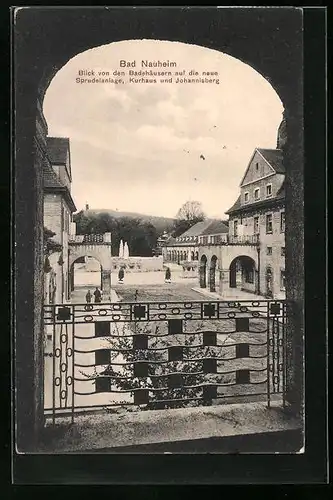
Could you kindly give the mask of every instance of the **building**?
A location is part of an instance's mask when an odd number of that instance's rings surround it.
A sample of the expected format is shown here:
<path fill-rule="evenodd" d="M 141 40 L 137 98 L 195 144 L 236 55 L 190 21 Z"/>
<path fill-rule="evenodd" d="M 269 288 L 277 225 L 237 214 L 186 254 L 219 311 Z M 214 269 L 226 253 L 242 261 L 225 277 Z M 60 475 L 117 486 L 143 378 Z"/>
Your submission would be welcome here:
<path fill-rule="evenodd" d="M 69 240 L 70 234 L 74 231 L 72 219 L 72 214 L 76 211 L 76 207 L 71 195 L 71 183 L 72 181 L 69 138 L 47 137 L 47 155 L 45 158 L 43 169 L 44 191 L 44 227 L 53 233 L 52 241 L 56 250 L 47 252 L 45 258 L 44 303 L 62 303 L 68 301 L 70 297 L 69 268 Z"/>
<path fill-rule="evenodd" d="M 162 235 L 157 238 L 156 248 L 152 251 L 155 256 L 159 256 L 163 254 L 163 248 L 166 242 L 170 239 L 170 236 L 165 230 Z"/>
<path fill-rule="evenodd" d="M 171 237 L 165 241 L 163 248 L 163 255 L 164 261 L 180 263 L 184 261 L 199 261 L 199 241 L 206 241 L 221 238 L 228 234 L 228 227 L 225 222 L 213 219 L 207 219 L 195 224 L 181 235 L 175 238 Z"/>
<path fill-rule="evenodd" d="M 208 285 L 211 291 L 216 291 L 215 283 L 218 279 L 220 295 L 228 294 L 231 288 L 239 288 L 244 291 L 265 296 L 269 298 L 285 298 L 285 239 L 284 235 L 285 225 L 285 195 L 284 188 L 285 172 L 282 151 L 278 149 L 266 149 L 256 148 L 250 160 L 240 184 L 240 193 L 235 203 L 226 213 L 229 217 L 229 233 L 224 239 L 210 242 L 200 240 L 200 286 L 204 289 Z"/>

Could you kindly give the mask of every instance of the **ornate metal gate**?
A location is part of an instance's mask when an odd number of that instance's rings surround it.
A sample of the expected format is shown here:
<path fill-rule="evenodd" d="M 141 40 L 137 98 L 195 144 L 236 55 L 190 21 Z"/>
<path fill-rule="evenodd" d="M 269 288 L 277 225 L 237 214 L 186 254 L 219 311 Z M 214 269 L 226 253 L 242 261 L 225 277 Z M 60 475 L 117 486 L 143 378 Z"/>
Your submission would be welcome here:
<path fill-rule="evenodd" d="M 226 403 L 240 399 L 257 397 L 264 398 L 269 406 L 272 398 L 278 397 L 284 405 L 285 367 L 285 337 L 286 301 L 247 301 L 232 302 L 219 301 L 120 303 L 44 305 L 44 323 L 52 346 L 50 355 L 45 357 L 45 381 L 46 415 L 54 421 L 58 415 L 70 415 L 73 421 L 77 413 L 96 409 L 112 409 L 131 406 L 143 409 L 158 409 L 211 404 L 220 399 Z"/>

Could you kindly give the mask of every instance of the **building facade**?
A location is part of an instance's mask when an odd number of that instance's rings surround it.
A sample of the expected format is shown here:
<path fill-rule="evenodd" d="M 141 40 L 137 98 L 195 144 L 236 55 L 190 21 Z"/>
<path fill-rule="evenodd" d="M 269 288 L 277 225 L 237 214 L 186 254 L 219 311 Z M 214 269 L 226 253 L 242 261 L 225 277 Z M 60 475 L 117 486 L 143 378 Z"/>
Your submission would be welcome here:
<path fill-rule="evenodd" d="M 240 185 L 240 193 L 235 203 L 226 213 L 229 217 L 229 234 L 223 238 L 209 241 L 200 240 L 200 285 L 203 289 L 208 286 L 211 291 L 218 291 L 221 295 L 226 294 L 233 288 L 238 288 L 244 291 L 264 296 L 268 298 L 285 298 L 285 241 L 284 232 L 285 228 L 284 187 L 285 173 L 281 149 L 264 149 L 256 148 L 251 158 Z M 215 285 L 218 279 L 218 287 Z"/>
<path fill-rule="evenodd" d="M 47 137 L 47 155 L 44 162 L 44 227 L 53 233 L 52 241 L 57 245 L 57 250 L 48 252 L 45 258 L 44 303 L 62 303 L 70 300 L 69 265 L 69 239 L 74 230 L 74 225 L 72 221 L 72 214 L 77 210 L 71 195 L 71 186 L 72 178 L 71 173 L 70 150 L 69 138 Z"/>
<path fill-rule="evenodd" d="M 224 222 L 207 218 L 206 220 L 199 222 L 195 224 L 185 232 L 176 238 L 171 237 L 164 243 L 162 252 L 164 261 L 167 262 L 174 262 L 180 264 L 184 262 L 194 261 L 199 262 L 199 245 L 200 241 L 205 241 L 209 238 L 217 238 L 222 237 L 228 233 L 228 227 Z"/>

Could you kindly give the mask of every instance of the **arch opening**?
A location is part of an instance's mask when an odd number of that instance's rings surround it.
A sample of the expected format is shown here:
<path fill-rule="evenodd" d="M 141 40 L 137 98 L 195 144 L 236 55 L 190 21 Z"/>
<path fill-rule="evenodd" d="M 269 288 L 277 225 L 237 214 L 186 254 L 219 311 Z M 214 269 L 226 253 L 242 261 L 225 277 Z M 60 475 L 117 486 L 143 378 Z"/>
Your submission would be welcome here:
<path fill-rule="evenodd" d="M 231 261 L 229 268 L 229 288 L 237 288 L 244 291 L 252 293 L 258 293 L 258 287 L 259 279 L 257 267 L 255 261 L 251 257 L 247 256 L 238 256 Z"/>
<path fill-rule="evenodd" d="M 103 282 L 102 278 L 103 270 L 102 266 L 98 259 L 90 255 L 87 255 L 76 258 L 70 267 L 69 275 L 69 291 L 71 295 L 71 300 L 74 301 L 84 302 L 86 293 L 90 290 L 93 291 L 93 289 L 97 287 L 103 290 Z"/>

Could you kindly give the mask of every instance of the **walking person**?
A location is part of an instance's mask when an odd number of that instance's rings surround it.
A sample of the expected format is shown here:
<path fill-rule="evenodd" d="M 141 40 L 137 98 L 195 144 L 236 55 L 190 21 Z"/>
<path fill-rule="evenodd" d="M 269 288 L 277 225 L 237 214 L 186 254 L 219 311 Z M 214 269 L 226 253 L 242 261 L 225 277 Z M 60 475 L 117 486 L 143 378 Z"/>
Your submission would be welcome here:
<path fill-rule="evenodd" d="M 86 301 L 87 303 L 91 303 L 92 297 L 92 295 L 89 289 L 86 295 Z"/>
<path fill-rule="evenodd" d="M 119 270 L 118 275 L 118 283 L 123 283 L 124 275 L 124 273 L 125 275 L 124 270 L 122 266 Z"/>
<path fill-rule="evenodd" d="M 95 302 L 96 303 L 100 303 L 102 298 L 101 292 L 97 286 L 94 292 Z"/>
<path fill-rule="evenodd" d="M 167 267 L 165 274 L 165 283 L 171 283 L 171 272 L 169 267 Z"/>

